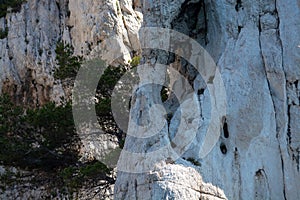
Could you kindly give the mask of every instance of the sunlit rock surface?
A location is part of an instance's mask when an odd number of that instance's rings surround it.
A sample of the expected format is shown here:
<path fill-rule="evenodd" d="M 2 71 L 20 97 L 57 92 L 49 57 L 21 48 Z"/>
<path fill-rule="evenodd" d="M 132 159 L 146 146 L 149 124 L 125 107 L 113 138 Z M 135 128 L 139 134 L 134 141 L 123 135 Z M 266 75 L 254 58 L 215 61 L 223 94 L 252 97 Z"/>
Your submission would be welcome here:
<path fill-rule="evenodd" d="M 2 91 L 10 93 L 18 103 L 33 106 L 39 106 L 50 100 L 59 102 L 61 97 L 71 92 L 53 78 L 53 70 L 57 67 L 55 61 L 55 45 L 60 40 L 73 44 L 76 54 L 88 59 L 95 58 L 107 38 L 114 37 L 120 42 L 107 46 L 111 54 L 125 53 L 116 63 L 127 63 L 131 60 L 130 51 L 139 48 L 139 27 L 159 27 L 170 28 L 185 34 L 198 41 L 210 54 L 219 67 L 225 85 L 227 98 L 227 114 L 220 126 L 220 139 L 208 155 L 200 159 L 198 153 L 197 143 L 193 142 L 193 148 L 189 149 L 184 156 L 192 157 L 201 166 L 189 166 L 172 161 L 171 163 L 163 161 L 160 167 L 144 174 L 119 173 L 115 187 L 115 199 L 264 199 L 286 199 L 291 200 L 300 198 L 300 130 L 299 126 L 300 114 L 299 104 L 300 96 L 300 5 L 298 0 L 285 1 L 281 0 L 228 0 L 224 1 L 196 0 L 191 1 L 177 0 L 117 0 L 94 1 L 74 0 L 67 1 L 27 0 L 19 13 L 10 13 L 4 18 L 0 18 L 0 28 L 8 27 L 8 36 L 0 41 L 0 87 Z M 186 62 L 166 52 L 154 52 L 143 51 L 143 62 L 171 64 L 185 76 L 197 91 L 203 124 L 197 133 L 197 139 L 201 138 L 210 120 L 209 103 L 209 92 L 199 76 Z M 132 106 L 133 116 L 140 121 L 137 111 L 141 109 L 145 112 L 149 112 L 151 105 L 160 100 L 160 86 L 146 91 L 138 91 Z M 178 126 L 178 114 L 174 114 L 171 120 L 151 143 L 156 144 L 157 140 L 168 143 L 168 134 Z M 140 148 L 145 152 L 149 151 L 146 141 L 138 141 L 129 137 L 124 146 L 134 151 Z M 104 142 L 100 149 L 109 145 Z M 174 102 L 170 96 L 168 102 Z M 96 147 L 90 146 L 86 149 L 91 149 Z M 171 110 L 175 109 L 169 105 Z"/>

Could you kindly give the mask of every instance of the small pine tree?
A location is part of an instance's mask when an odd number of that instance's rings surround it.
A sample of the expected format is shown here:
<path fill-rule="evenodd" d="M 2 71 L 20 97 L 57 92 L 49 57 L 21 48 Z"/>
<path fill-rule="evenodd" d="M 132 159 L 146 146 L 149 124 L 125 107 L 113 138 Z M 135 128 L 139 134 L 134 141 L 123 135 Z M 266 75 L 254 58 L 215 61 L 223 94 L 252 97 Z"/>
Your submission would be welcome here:
<path fill-rule="evenodd" d="M 60 67 L 56 69 L 54 73 L 54 78 L 62 80 L 68 78 L 72 78 L 76 77 L 78 71 L 81 65 L 83 60 L 81 56 L 74 56 L 74 49 L 70 44 L 66 44 L 66 46 L 63 42 L 59 42 L 56 47 L 56 59 L 57 63 Z"/>

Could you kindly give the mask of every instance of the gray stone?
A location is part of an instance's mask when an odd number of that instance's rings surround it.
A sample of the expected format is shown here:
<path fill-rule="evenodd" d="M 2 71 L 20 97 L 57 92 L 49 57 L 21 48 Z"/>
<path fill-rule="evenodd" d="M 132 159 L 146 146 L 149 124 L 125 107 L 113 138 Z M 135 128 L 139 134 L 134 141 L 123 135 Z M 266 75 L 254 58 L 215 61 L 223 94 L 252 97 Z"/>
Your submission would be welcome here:
<path fill-rule="evenodd" d="M 191 161 L 186 161 L 182 158 L 171 160 L 161 155 L 163 159 L 156 163 L 156 168 L 142 174 L 128 173 L 119 171 L 115 187 L 115 199 L 284 199 L 291 200 L 300 198 L 299 136 L 300 60 L 300 5 L 298 0 L 285 1 L 281 0 L 238 1 L 232 0 L 221 1 L 147 0 L 94 1 L 90 0 L 64 1 L 27 0 L 19 13 L 10 13 L 4 18 L 0 18 L 0 28 L 9 27 L 8 37 L 0 40 L 0 90 L 13 94 L 17 102 L 37 106 L 51 100 L 59 101 L 60 97 L 70 95 L 72 87 L 64 87 L 63 83 L 54 80 L 52 70 L 56 68 L 55 57 L 55 44 L 61 39 L 72 44 L 76 54 L 88 59 L 92 59 L 98 56 L 105 45 L 109 53 L 104 58 L 116 64 L 128 64 L 132 58 L 130 51 L 137 48 L 143 57 L 142 61 L 153 65 L 157 63 L 170 64 L 184 76 L 199 94 L 201 128 L 197 130 L 195 139 L 182 157 Z M 138 32 L 141 27 L 157 27 L 172 28 L 195 39 L 207 50 L 218 65 L 225 85 L 227 98 L 227 114 L 220 126 L 220 137 L 216 145 L 206 157 L 201 158 L 199 154 L 208 125 L 211 121 L 210 114 L 211 104 L 206 84 L 190 65 L 177 56 L 161 51 L 141 51 Z M 126 137 L 125 149 L 132 152 L 150 152 L 169 144 L 180 124 L 180 113 L 177 109 L 176 98 L 171 95 L 165 105 L 171 119 L 167 119 L 159 109 L 154 110 L 158 121 L 163 122 L 163 126 L 157 135 L 146 139 L 137 139 L 133 137 Z M 146 124 L 149 120 L 149 115 L 139 116 L 140 112 L 149 113 L 154 103 L 162 103 L 160 95 L 161 86 L 139 89 L 133 96 L 131 115 L 134 123 L 140 122 Z M 111 136 L 100 135 L 101 143 L 85 142 L 87 157 L 101 157 L 105 152 L 117 147 L 117 139 Z M 150 164 L 138 160 L 127 164 L 129 168 L 135 165 Z M 2 198 L 14 198 L 14 190 Z M 115 38 L 114 43 L 104 44 L 108 38 Z M 179 91 L 181 86 L 178 82 L 173 89 Z M 113 55 L 120 55 L 120 59 L 112 60 Z M 135 129 L 139 134 L 143 134 L 143 129 Z"/>

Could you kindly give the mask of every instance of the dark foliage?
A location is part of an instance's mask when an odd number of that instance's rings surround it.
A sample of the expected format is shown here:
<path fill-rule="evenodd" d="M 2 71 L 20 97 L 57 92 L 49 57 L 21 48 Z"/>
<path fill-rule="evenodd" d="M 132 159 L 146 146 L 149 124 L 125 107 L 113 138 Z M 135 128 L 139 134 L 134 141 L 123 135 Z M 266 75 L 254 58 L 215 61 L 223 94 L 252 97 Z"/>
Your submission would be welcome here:
<path fill-rule="evenodd" d="M 0 158 L 1 164 L 18 166 L 25 168 L 42 168 L 45 170 L 50 170 L 75 162 L 77 159 L 77 153 L 75 149 L 70 148 L 71 144 L 75 144 L 79 142 L 79 139 L 74 130 L 74 124 L 72 116 L 71 104 L 56 107 L 53 102 L 48 104 L 39 109 L 26 109 L 14 105 L 10 100 L 7 94 L 0 97 L 0 141 L 1 147 L 6 147 L 0 149 Z"/>
<path fill-rule="evenodd" d="M 56 58 L 57 64 L 60 66 L 54 72 L 54 78 L 62 80 L 68 78 L 75 78 L 80 67 L 82 63 L 83 59 L 81 56 L 74 56 L 74 48 L 69 44 L 64 44 L 63 42 L 59 42 L 56 47 Z"/>
<path fill-rule="evenodd" d="M 23 3 L 27 0 L 0 0 L 0 18 L 3 17 L 5 17 L 7 13 L 8 8 L 11 8 L 12 10 L 12 12 L 19 12 L 21 8 L 22 3 Z"/>

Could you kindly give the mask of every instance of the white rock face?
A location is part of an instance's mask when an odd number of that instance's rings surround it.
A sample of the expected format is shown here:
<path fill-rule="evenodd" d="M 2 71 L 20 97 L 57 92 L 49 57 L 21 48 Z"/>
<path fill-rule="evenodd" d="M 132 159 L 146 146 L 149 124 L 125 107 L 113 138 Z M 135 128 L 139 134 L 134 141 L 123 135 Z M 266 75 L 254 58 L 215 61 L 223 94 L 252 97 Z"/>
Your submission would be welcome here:
<path fill-rule="evenodd" d="M 134 174 L 119 172 L 115 188 L 115 199 L 286 199 L 291 200 L 300 198 L 300 130 L 299 126 L 300 112 L 300 5 L 298 0 L 285 1 L 281 0 L 228 0 L 224 1 L 196 0 L 192 1 L 176 0 L 132 0 L 108 1 L 85 0 L 63 1 L 29 0 L 23 5 L 20 13 L 12 13 L 0 19 L 0 28 L 9 27 L 8 38 L 0 40 L 0 74 L 2 91 L 12 93 L 17 102 L 36 106 L 51 100 L 57 100 L 66 93 L 59 82 L 54 81 L 52 71 L 55 67 L 55 44 L 61 39 L 72 44 L 77 54 L 89 59 L 97 57 L 104 44 L 112 54 L 123 54 L 118 62 L 128 63 L 131 58 L 129 51 L 139 48 L 139 30 L 141 26 L 171 28 L 183 33 L 198 41 L 210 54 L 218 65 L 225 85 L 227 98 L 227 115 L 220 127 L 221 137 L 210 153 L 204 158 L 199 157 L 200 143 L 210 121 L 209 93 L 200 76 L 183 60 L 166 52 L 148 50 L 143 52 L 143 61 L 150 63 L 171 64 L 186 77 L 197 92 L 201 109 L 202 125 L 193 144 L 183 157 L 197 161 L 201 166 L 197 167 L 182 159 L 175 161 L 163 160 L 155 170 L 142 174 Z M 126 137 L 125 149 L 144 153 L 160 148 L 169 142 L 169 135 L 175 131 L 179 124 L 178 112 L 168 122 L 157 135 L 146 140 Z M 147 115 L 139 116 L 140 112 L 149 113 L 152 105 L 161 102 L 160 93 L 161 85 L 137 91 L 133 98 L 131 111 L 135 122 L 147 123 Z M 170 96 L 168 109 L 173 111 L 177 108 L 175 99 Z M 118 42 L 107 45 L 104 40 L 111 37 L 116 38 Z M 109 144 L 105 142 L 102 147 L 97 148 L 96 152 L 116 143 Z"/>
<path fill-rule="evenodd" d="M 227 94 L 227 113 L 224 125 L 220 124 L 221 136 L 218 143 L 206 157 L 200 158 L 194 148 L 188 150 L 184 156 L 191 156 L 201 164 L 199 170 L 204 182 L 208 182 L 222 190 L 228 199 L 298 199 L 300 195 L 298 190 L 300 177 L 299 168 L 299 130 L 297 121 L 299 121 L 299 100 L 298 79 L 300 51 L 299 44 L 299 18 L 293 16 L 299 16 L 299 2 L 291 1 L 288 6 L 281 1 L 200 1 L 180 4 L 180 1 L 175 2 L 148 0 L 146 5 L 153 14 L 147 17 L 147 11 L 144 12 L 144 25 L 170 27 L 193 37 L 208 50 L 220 68 Z M 122 180 L 133 180 L 120 172 L 115 189 L 117 198 L 122 199 L 138 198 L 142 200 L 143 196 L 130 190 L 135 183 L 127 182 L 127 186 L 122 185 Z M 203 125 L 197 138 L 201 138 L 210 120 L 207 108 L 209 99 L 205 87 L 197 77 L 194 84 L 196 89 L 204 89 L 200 95 Z M 140 109 L 147 112 L 150 110 L 147 105 L 152 105 L 158 97 L 151 89 L 150 92 L 136 95 L 147 100 L 144 105 L 135 105 L 133 112 Z M 154 144 L 149 141 L 138 140 L 128 137 L 125 146 L 134 153 L 142 147 L 147 149 L 147 144 Z M 158 135 L 159 139 L 153 136 L 152 141 L 160 141 L 161 145 L 166 144 L 164 135 L 168 135 L 168 128 L 164 128 Z M 178 126 L 180 117 L 176 114 L 170 122 L 169 129 L 171 135 Z M 195 74 L 184 65 L 177 67 L 194 82 Z M 193 16 L 199 22 L 204 19 L 206 23 L 204 27 L 205 35 L 201 34 L 201 25 L 193 26 Z M 150 63 L 169 61 L 167 55 L 163 60 L 159 57 Z M 164 193 L 157 191 L 157 199 L 165 198 Z M 204 10 L 201 8 L 193 15 L 194 7 L 206 6 Z M 176 186 L 167 189 L 174 192 Z M 137 120 L 141 120 L 138 115 L 134 115 Z M 131 175 L 138 178 L 143 175 Z M 158 171 L 165 170 L 161 167 Z M 154 147 L 148 147 L 149 151 Z M 144 148 L 142 152 L 148 152 Z M 143 195 L 147 193 L 143 189 Z M 153 187 L 148 189 L 154 191 Z"/>
<path fill-rule="evenodd" d="M 141 199 L 154 199 L 152 200 L 161 199 L 199 199 L 203 200 L 208 199 L 212 199 L 217 200 L 226 199 L 223 191 L 214 186 L 210 184 L 205 184 L 199 174 L 194 168 L 187 166 L 172 164 L 167 164 L 160 169 L 156 171 L 152 171 L 146 176 L 142 174 L 129 174 L 125 173 L 121 175 L 127 179 L 118 179 L 119 183 L 115 183 L 120 186 L 116 191 L 114 199 L 132 199 L 136 198 Z"/>
<path fill-rule="evenodd" d="M 8 92 L 14 97 L 16 102 L 28 105 L 37 106 L 44 103 L 49 100 L 52 93 L 53 84 L 54 80 L 51 74 L 54 68 L 55 58 L 55 46 L 60 36 L 60 31 L 62 30 L 63 14 L 59 9 L 55 1 L 40 1 L 32 0 L 22 6 L 21 12 L 17 13 L 9 13 L 5 18 L 1 18 L 0 23 L 1 28 L 8 27 L 8 36 L 0 41 L 0 59 L 1 88 L 3 92 Z"/>
<path fill-rule="evenodd" d="M 237 23 L 224 24 L 218 23 L 228 34 L 221 33 L 222 28 L 218 31 L 227 42 L 220 59 L 216 59 L 221 69 L 227 90 L 228 108 L 227 120 L 228 134 L 226 138 L 224 134 L 220 139 L 220 143 L 207 157 L 203 159 L 201 171 L 204 180 L 212 183 L 224 190 L 226 196 L 230 199 L 290 199 L 299 198 L 300 192 L 295 188 L 299 188 L 299 144 L 293 147 L 292 137 L 297 140 L 299 134 L 291 133 L 292 127 L 295 122 L 295 111 L 291 101 L 293 97 L 298 100 L 297 85 L 299 66 L 299 54 L 300 50 L 297 46 L 298 35 L 289 34 L 292 29 L 294 34 L 300 30 L 295 18 L 290 16 L 299 14 L 299 6 L 296 1 L 291 1 L 288 8 L 279 1 L 242 1 L 241 6 L 228 3 L 212 3 L 216 16 L 224 16 L 223 20 L 231 20 L 235 18 Z M 221 143 L 225 144 L 228 153 L 222 155 L 220 148 Z M 225 14 L 224 6 L 236 14 Z M 213 51 L 218 46 L 211 46 L 209 51 Z M 234 6 L 241 8 L 234 10 Z M 214 17 L 210 21 L 219 19 Z M 230 36 L 232 30 L 235 34 Z M 288 94 L 294 90 L 293 95 Z M 286 28 L 291 26 L 291 29 Z"/>

